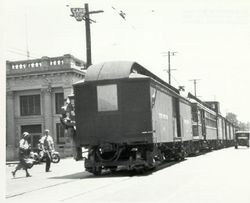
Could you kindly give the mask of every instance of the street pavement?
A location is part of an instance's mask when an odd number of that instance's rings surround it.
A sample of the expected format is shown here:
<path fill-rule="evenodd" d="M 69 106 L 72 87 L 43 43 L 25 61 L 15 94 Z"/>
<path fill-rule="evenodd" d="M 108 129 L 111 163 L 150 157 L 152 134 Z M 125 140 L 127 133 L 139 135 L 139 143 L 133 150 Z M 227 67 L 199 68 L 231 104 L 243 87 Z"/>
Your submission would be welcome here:
<path fill-rule="evenodd" d="M 142 175 L 132 175 L 126 171 L 121 171 L 114 174 L 107 172 L 100 177 L 96 177 L 84 170 L 84 161 L 75 161 L 71 158 L 63 159 L 57 164 L 52 164 L 50 173 L 45 173 L 45 164 L 39 165 L 35 165 L 30 171 L 32 177 L 26 179 L 24 171 L 18 171 L 14 179 L 10 173 L 14 169 L 14 165 L 6 166 L 6 202 L 81 202 L 157 202 L 180 203 L 229 203 L 233 202 L 246 203 L 250 203 L 250 195 L 249 191 L 250 185 L 250 149 L 242 148 L 237 150 L 233 148 L 229 148 L 220 150 L 194 157 L 190 157 L 181 162 L 173 162 L 165 163 L 156 170 Z"/>

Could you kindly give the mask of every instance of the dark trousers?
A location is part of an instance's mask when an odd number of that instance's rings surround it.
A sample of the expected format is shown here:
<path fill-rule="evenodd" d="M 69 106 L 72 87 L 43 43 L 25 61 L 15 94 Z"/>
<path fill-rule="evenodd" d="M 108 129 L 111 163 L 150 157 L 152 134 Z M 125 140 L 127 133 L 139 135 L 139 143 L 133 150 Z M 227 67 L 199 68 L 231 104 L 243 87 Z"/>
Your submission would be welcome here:
<path fill-rule="evenodd" d="M 50 168 L 51 162 L 51 153 L 52 152 L 48 151 L 45 153 L 46 159 L 46 166 L 45 171 L 48 172 Z"/>

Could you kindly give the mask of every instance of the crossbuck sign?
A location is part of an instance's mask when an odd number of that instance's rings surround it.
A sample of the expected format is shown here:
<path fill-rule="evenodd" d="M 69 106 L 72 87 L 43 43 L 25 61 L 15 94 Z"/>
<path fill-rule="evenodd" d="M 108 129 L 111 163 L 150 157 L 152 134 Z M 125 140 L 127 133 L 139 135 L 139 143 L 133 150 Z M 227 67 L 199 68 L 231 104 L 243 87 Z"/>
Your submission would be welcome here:
<path fill-rule="evenodd" d="M 78 21 L 82 21 L 86 13 L 85 8 L 71 8 L 72 15 L 70 16 L 75 17 L 76 20 Z"/>

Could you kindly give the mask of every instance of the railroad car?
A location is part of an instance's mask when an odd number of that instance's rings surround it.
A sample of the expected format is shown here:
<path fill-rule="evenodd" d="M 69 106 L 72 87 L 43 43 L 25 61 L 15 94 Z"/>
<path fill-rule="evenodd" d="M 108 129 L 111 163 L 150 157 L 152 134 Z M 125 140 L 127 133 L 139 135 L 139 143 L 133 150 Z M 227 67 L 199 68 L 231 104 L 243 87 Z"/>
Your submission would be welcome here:
<path fill-rule="evenodd" d="M 189 92 L 188 97 L 192 105 L 192 114 L 193 134 L 194 138 L 193 142 L 194 150 L 198 151 L 204 149 L 209 149 L 209 150 L 222 148 L 223 147 L 229 147 L 233 145 L 234 136 L 235 130 L 235 126 L 229 121 L 221 115 L 219 108 L 219 103 L 215 101 L 204 102 L 200 100 L 196 97 Z"/>
<path fill-rule="evenodd" d="M 103 169 L 115 170 L 119 167 L 125 167 L 131 170 L 142 170 L 155 167 L 159 163 L 167 159 L 182 159 L 191 152 L 193 136 L 192 133 L 192 124 L 191 103 L 185 98 L 179 95 L 179 91 L 162 80 L 137 63 L 125 61 L 118 61 L 114 62 L 108 62 L 90 66 L 86 73 L 85 80 L 74 85 L 76 119 L 76 143 L 88 149 L 88 156 L 85 162 L 85 167 L 87 171 L 96 174 L 100 174 Z"/>
<path fill-rule="evenodd" d="M 226 140 L 225 133 L 225 127 L 224 120 L 225 120 L 223 116 L 220 114 L 218 114 L 217 119 L 217 124 L 218 138 L 217 136 L 218 142 L 218 148 L 222 148 L 226 146 L 225 141 Z"/>
<path fill-rule="evenodd" d="M 203 102 L 193 95 L 189 93 L 188 98 L 182 97 L 177 89 L 173 87 L 158 77 L 136 62 L 122 61 L 115 61 L 102 63 L 90 66 L 86 73 L 84 81 L 77 82 L 74 86 L 76 130 L 75 142 L 78 148 L 84 147 L 88 149 L 88 155 L 85 161 L 85 166 L 86 170 L 97 175 L 101 173 L 103 169 L 109 169 L 114 172 L 119 167 L 125 167 L 130 170 L 143 170 L 153 168 L 165 160 L 173 159 L 178 160 L 182 160 L 187 156 L 203 149 L 216 149 L 233 145 L 234 138 L 235 126 L 220 114 L 218 102 Z"/>
<path fill-rule="evenodd" d="M 226 134 L 225 145 L 228 146 L 233 146 L 234 144 L 234 138 L 235 128 L 233 124 L 229 121 L 226 118 L 225 120 L 225 136 Z"/>
<path fill-rule="evenodd" d="M 196 97 L 189 93 L 188 96 L 192 104 L 192 117 L 193 121 L 192 124 L 193 128 L 194 144 L 193 142 L 196 151 L 198 151 L 204 149 L 216 149 L 218 145 L 217 114 L 215 111 L 210 108 L 210 106 L 200 100 Z"/>

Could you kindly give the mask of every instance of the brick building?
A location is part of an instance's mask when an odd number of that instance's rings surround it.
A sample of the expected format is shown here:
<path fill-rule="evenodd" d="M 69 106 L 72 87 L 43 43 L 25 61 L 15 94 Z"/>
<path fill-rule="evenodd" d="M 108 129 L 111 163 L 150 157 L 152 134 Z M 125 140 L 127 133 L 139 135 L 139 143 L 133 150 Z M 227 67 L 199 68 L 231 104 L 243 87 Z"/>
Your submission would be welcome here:
<path fill-rule="evenodd" d="M 64 103 L 64 99 L 73 92 L 72 84 L 83 79 L 85 74 L 84 70 L 85 66 L 84 62 L 68 54 L 60 57 L 43 57 L 39 59 L 19 61 L 7 61 L 6 64 L 6 142 L 6 160 L 15 160 L 18 156 L 18 145 L 21 134 L 25 131 L 28 131 L 31 135 L 31 144 L 34 150 L 36 148 L 41 135 L 43 134 L 45 129 L 49 129 L 51 134 L 54 139 L 56 149 L 60 152 L 62 157 L 71 156 L 72 152 L 70 140 L 65 134 L 63 129 L 60 124 L 60 115 L 61 107 Z"/>

